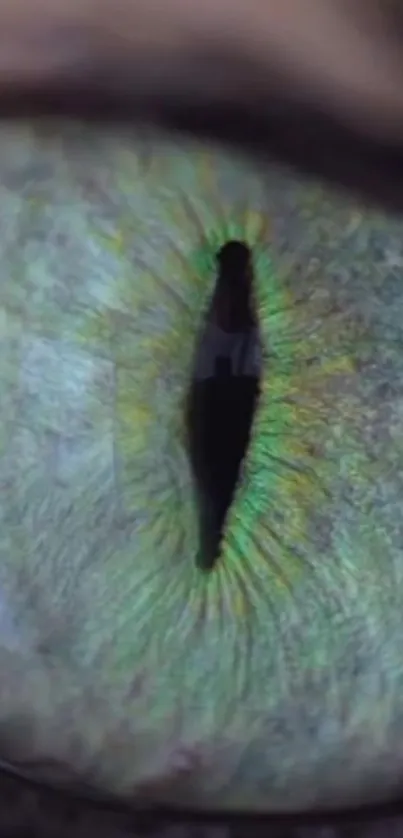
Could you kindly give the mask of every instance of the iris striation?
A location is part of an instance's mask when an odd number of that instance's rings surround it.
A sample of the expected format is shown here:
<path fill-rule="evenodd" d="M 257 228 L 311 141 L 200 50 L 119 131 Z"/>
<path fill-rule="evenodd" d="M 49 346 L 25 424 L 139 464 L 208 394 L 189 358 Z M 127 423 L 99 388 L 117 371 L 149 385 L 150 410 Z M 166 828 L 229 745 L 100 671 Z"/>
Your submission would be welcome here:
<path fill-rule="evenodd" d="M 346 804 L 385 795 L 403 772 L 403 760 L 395 744 L 402 731 L 403 538 L 402 523 L 403 478 L 402 225 L 285 174 L 262 172 L 220 150 L 156 138 L 64 125 L 1 127 L 0 140 L 0 667 L 0 755 L 29 771 L 54 775 L 54 768 L 125 798 L 213 808 L 268 812 Z M 195 354 L 216 280 L 216 254 L 231 239 L 245 243 L 253 256 L 253 289 L 262 353 L 259 393 L 251 419 L 250 437 L 221 532 L 220 557 L 206 574 L 200 566 L 200 509 L 189 446 L 188 402 Z"/>

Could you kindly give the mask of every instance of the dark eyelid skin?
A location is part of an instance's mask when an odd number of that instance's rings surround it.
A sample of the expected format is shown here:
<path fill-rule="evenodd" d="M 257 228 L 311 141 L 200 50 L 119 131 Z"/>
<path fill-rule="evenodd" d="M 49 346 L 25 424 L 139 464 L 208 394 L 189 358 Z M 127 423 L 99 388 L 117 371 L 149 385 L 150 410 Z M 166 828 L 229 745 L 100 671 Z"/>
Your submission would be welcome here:
<path fill-rule="evenodd" d="M 2 762 L 0 769 L 0 792 L 5 800 L 7 815 L 20 807 L 24 794 L 29 796 L 30 804 L 27 819 L 28 835 L 36 826 L 32 804 L 34 800 L 40 823 L 47 823 L 47 817 L 51 818 L 54 825 L 59 824 L 64 835 L 66 812 L 71 823 L 80 824 L 80 818 L 85 819 L 86 827 L 94 825 L 94 834 L 98 833 L 100 818 L 105 836 L 111 828 L 112 834 L 122 829 L 124 835 L 151 834 L 164 834 L 170 827 L 183 825 L 191 830 L 196 826 L 228 829 L 237 838 L 245 838 L 251 834 L 255 838 L 266 838 L 269 829 L 270 838 L 321 838 L 324 830 L 336 830 L 334 838 L 365 838 L 373 833 L 374 827 L 381 834 L 391 834 L 396 826 L 399 834 L 403 815 L 403 802 L 398 801 L 350 810 L 318 813 L 305 812 L 300 815 L 281 815 L 249 814 L 242 812 L 203 812 L 165 807 L 151 807 L 145 802 L 134 810 L 118 801 L 102 796 L 78 778 L 65 788 L 60 788 L 56 780 L 47 783 L 39 778 L 44 772 L 52 778 L 52 764 L 26 767 L 20 772 Z M 19 825 L 23 826 L 26 821 L 17 816 Z M 54 770 L 57 777 L 60 773 L 59 766 L 55 765 Z M 12 805 L 7 809 L 9 799 Z"/>
<path fill-rule="evenodd" d="M 220 142 L 261 159 L 262 163 L 274 161 L 291 166 L 305 174 L 319 177 L 394 212 L 403 211 L 403 144 L 377 140 L 356 129 L 300 96 L 296 98 L 281 85 L 265 87 L 259 69 L 249 65 L 245 67 L 231 56 L 227 58 L 212 53 L 187 60 L 186 56 L 174 61 L 167 57 L 165 73 L 163 60 L 159 65 L 162 80 L 154 69 L 148 73 L 149 86 L 127 81 L 145 77 L 141 68 L 135 71 L 133 67 L 109 67 L 107 62 L 99 67 L 76 66 L 75 73 L 62 75 L 24 90 L 2 92 L 0 99 L 0 114 L 6 117 L 72 117 L 103 124 L 141 122 L 182 134 Z M 251 79 L 237 88 L 236 95 L 216 87 L 212 77 L 229 76 Z M 184 85 L 180 80 L 188 75 L 190 66 L 195 72 Z"/>
<path fill-rule="evenodd" d="M 168 32 L 165 43 L 159 34 L 149 44 L 138 35 L 123 37 L 114 28 L 106 10 L 101 28 L 91 24 L 91 15 L 66 20 L 40 21 L 15 30 L 15 45 L 8 51 L 25 56 L 23 60 L 9 59 L 0 40 L 0 116 L 65 116 L 107 123 L 142 121 L 173 131 L 219 141 L 238 148 L 265 161 L 273 160 L 292 165 L 304 173 L 317 176 L 397 212 L 403 208 L 403 116 L 396 114 L 396 131 L 387 108 L 390 130 L 384 129 L 379 99 L 374 101 L 373 132 L 369 123 L 351 120 L 351 104 L 344 110 L 335 104 L 341 93 L 337 89 L 337 67 L 332 71 L 336 78 L 334 96 L 318 93 L 307 81 L 297 82 L 298 68 L 278 58 L 274 35 L 272 49 L 264 50 L 252 28 L 250 35 L 237 37 L 234 23 L 229 33 L 213 25 L 198 32 L 189 29 L 189 36 Z M 382 35 L 382 44 L 374 35 L 373 58 L 375 64 L 393 49 L 399 57 L 400 37 L 402 33 L 401 14 L 393 1 L 382 5 L 371 0 L 372 13 L 382 15 L 374 24 Z M 359 27 L 368 17 L 360 0 L 350 4 L 335 0 L 325 6 L 340 8 L 340 16 L 351 15 L 351 27 Z M 389 98 L 393 103 L 395 83 L 393 79 Z M 403 40 L 402 36 L 402 75 L 403 79 Z"/>

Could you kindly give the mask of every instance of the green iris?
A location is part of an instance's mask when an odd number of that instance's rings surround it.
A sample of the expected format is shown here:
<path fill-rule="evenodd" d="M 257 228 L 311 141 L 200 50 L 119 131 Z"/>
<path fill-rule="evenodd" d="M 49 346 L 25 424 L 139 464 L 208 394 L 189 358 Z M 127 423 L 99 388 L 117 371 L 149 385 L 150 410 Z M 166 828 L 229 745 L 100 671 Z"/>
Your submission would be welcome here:
<path fill-rule="evenodd" d="M 6 686 L 0 697 L 0 716 L 5 726 L 23 718 L 30 734 L 14 749 L 27 761 L 60 760 L 96 785 L 133 798 L 145 791 L 153 800 L 205 807 L 274 811 L 363 798 L 370 765 L 380 765 L 401 706 L 402 483 L 402 369 L 398 305 L 382 296 L 393 275 L 401 299 L 399 264 L 386 259 L 401 233 L 312 187 L 281 178 L 265 183 L 261 173 L 222 152 L 152 140 L 145 159 L 141 140 L 63 127 L 57 135 L 10 127 L 3 135 L 0 245 L 2 264 L 0 291 L 0 482 L 0 592 L 1 660 Z M 219 560 L 207 575 L 196 565 L 200 539 L 199 512 L 187 442 L 186 409 L 195 350 L 213 289 L 218 249 L 233 238 L 245 243 L 253 254 L 254 286 L 263 353 L 260 393 L 239 483 L 226 520 Z M 377 236 L 383 242 L 379 264 L 359 264 Z"/>

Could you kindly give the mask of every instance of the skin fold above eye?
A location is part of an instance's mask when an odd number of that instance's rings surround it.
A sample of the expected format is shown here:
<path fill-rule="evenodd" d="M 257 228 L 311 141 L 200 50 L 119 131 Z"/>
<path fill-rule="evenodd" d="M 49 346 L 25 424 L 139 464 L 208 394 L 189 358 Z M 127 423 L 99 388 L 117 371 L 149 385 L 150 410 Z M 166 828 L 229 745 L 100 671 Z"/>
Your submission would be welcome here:
<path fill-rule="evenodd" d="M 10 123 L 2 128 L 1 142 L 0 429 L 0 634 L 2 758 L 26 768 L 54 762 L 87 783 L 125 798 L 214 809 L 272 813 L 347 806 L 389 796 L 403 770 L 395 744 L 401 729 L 402 543 L 402 272 L 401 225 L 320 189 L 273 172 L 250 169 L 241 161 L 214 148 L 68 125 L 46 127 Z M 220 556 L 209 574 L 196 565 L 200 539 L 198 499 L 187 444 L 186 407 L 196 347 L 214 287 L 217 253 L 230 239 L 244 242 L 252 252 L 255 300 L 263 355 L 259 400 L 236 494 L 228 514 Z"/>
<path fill-rule="evenodd" d="M 71 0 L 68 4 L 54 0 L 2 0 L 0 11 L 0 117 L 61 115 L 108 123 L 144 120 L 185 134 L 232 145 L 249 154 L 281 161 L 344 187 L 399 213 L 402 209 L 402 148 L 403 126 L 402 67 L 402 16 L 398 0 L 305 0 L 304 4 L 289 0 L 206 0 L 201 4 L 194 0 L 140 0 Z"/>

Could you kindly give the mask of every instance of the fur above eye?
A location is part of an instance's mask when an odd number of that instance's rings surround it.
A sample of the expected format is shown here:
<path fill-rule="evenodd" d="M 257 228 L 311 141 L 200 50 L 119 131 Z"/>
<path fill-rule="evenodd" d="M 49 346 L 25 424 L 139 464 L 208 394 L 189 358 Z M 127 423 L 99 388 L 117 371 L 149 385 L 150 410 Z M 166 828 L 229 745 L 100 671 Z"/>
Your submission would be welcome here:
<path fill-rule="evenodd" d="M 401 225 L 284 174 L 262 172 L 220 150 L 141 137 L 73 126 L 41 129 L 11 125 L 0 128 L 1 259 L 0 306 L 0 589 L 9 631 L 0 639 L 0 726 L 14 731 L 1 760 L 65 765 L 87 783 L 126 798 L 206 808 L 277 812 L 366 801 L 369 776 L 388 786 L 382 770 L 401 717 L 403 418 Z"/>

